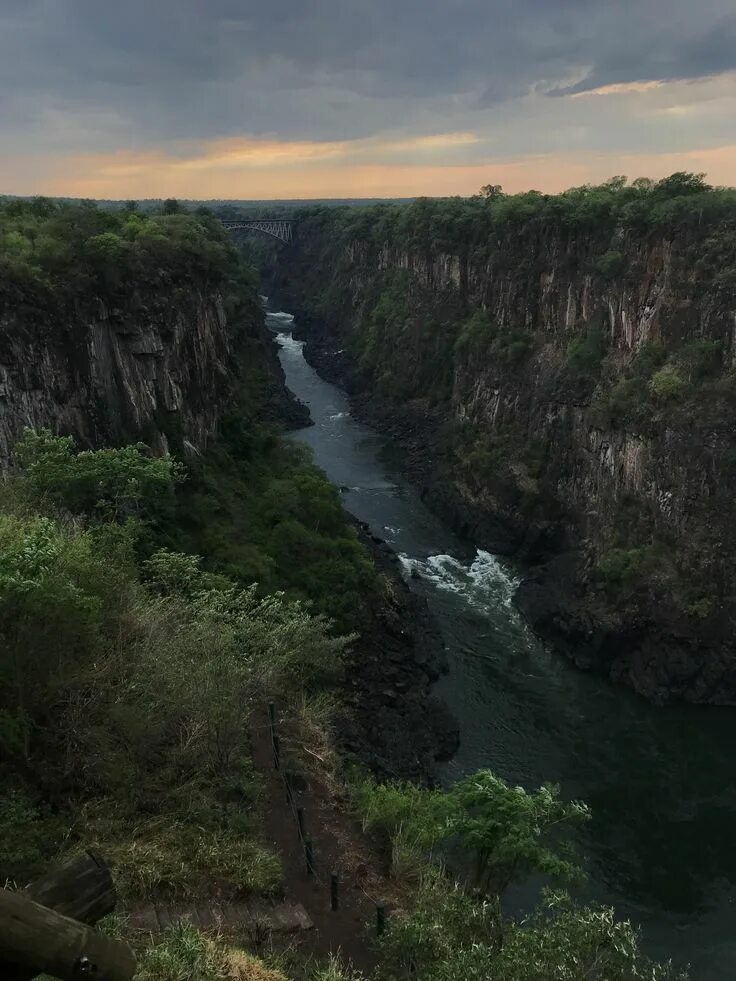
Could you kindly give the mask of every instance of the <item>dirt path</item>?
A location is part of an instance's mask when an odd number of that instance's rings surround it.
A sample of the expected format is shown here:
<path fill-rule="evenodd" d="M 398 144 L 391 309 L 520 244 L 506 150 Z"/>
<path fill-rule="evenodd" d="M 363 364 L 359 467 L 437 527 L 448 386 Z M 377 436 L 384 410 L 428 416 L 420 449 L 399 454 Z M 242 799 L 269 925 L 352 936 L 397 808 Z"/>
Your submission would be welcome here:
<path fill-rule="evenodd" d="M 365 970 L 375 965 L 376 901 L 385 901 L 389 910 L 396 888 L 383 875 L 375 849 L 354 820 L 336 807 L 327 787 L 314 775 L 300 774 L 292 782 L 292 802 L 287 802 L 285 771 L 288 765 L 289 729 L 288 720 L 278 719 L 277 725 L 281 746 L 281 769 L 276 771 L 266 709 L 254 721 L 252 740 L 253 760 L 265 783 L 266 838 L 283 861 L 286 903 L 302 905 L 314 925 L 312 930 L 301 932 L 301 942 L 308 951 L 321 956 L 339 953 L 358 969 Z M 297 808 L 303 809 L 306 836 L 313 841 L 314 874 L 307 874 L 304 844 L 300 836 L 297 819 Z M 330 881 L 332 871 L 338 874 L 338 911 L 331 910 Z"/>

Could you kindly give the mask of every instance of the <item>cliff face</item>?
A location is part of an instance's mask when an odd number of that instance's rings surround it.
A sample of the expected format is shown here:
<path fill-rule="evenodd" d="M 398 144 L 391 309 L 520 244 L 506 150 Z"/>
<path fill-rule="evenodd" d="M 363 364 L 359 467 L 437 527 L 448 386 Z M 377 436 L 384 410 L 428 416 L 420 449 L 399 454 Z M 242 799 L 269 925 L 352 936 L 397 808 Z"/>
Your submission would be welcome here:
<path fill-rule="evenodd" d="M 217 430 L 220 419 L 231 406 L 243 361 L 284 416 L 288 407 L 278 363 L 262 324 L 262 316 L 255 305 L 230 324 L 219 291 L 192 287 L 163 298 L 132 293 L 128 305 L 112 309 L 100 300 L 97 315 L 83 314 L 68 318 L 34 319 L 25 314 L 7 314 L 0 324 L 0 464 L 7 465 L 11 449 L 25 427 L 48 427 L 57 432 L 74 435 L 80 444 L 89 447 L 142 440 L 159 454 L 172 450 L 183 454 L 203 453 Z"/>
<path fill-rule="evenodd" d="M 167 451 L 170 433 L 176 430 L 189 450 L 203 450 L 216 427 L 222 405 L 228 403 L 230 387 L 226 365 L 230 348 L 221 298 L 193 290 L 188 304 L 173 308 L 165 304 L 134 310 L 111 310 L 102 304 L 95 319 L 37 327 L 16 318 L 0 323 L 0 455 L 5 461 L 24 426 L 45 427 L 74 435 L 84 446 L 142 439 L 158 452 Z"/>
<path fill-rule="evenodd" d="M 427 499 L 479 545 L 521 557 L 529 571 L 516 599 L 535 627 L 583 665 L 601 670 L 655 699 L 672 694 L 699 701 L 736 702 L 736 650 L 732 641 L 736 605 L 733 560 L 736 550 L 736 509 L 732 492 L 736 470 L 736 381 L 736 233 L 729 223 L 701 219 L 639 231 L 619 225 L 570 230 L 552 219 L 522 222 L 450 249 L 404 241 L 394 228 L 385 236 L 337 234 L 328 221 L 305 221 L 294 249 L 283 254 L 274 285 L 299 308 L 319 364 L 335 366 L 369 413 L 406 442 L 410 469 L 423 485 Z"/>

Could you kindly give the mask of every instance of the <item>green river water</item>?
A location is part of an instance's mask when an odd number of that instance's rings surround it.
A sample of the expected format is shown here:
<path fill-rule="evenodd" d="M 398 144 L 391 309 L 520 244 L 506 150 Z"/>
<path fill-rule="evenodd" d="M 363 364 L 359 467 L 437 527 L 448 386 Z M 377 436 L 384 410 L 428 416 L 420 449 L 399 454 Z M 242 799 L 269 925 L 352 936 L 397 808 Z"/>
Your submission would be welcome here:
<path fill-rule="evenodd" d="M 289 389 L 309 407 L 315 425 L 294 435 L 312 448 L 315 461 L 343 492 L 344 505 L 398 552 L 411 588 L 426 597 L 440 625 L 448 651 L 450 672 L 435 688 L 459 721 L 462 745 L 442 773 L 447 782 L 485 766 L 508 780 L 532 788 L 545 781 L 559 783 L 565 796 L 583 799 L 592 807 L 593 819 L 579 836 L 589 880 L 580 895 L 614 904 L 619 914 L 641 924 L 647 951 L 690 966 L 695 981 L 732 981 L 736 976 L 736 782 L 734 775 L 736 712 L 729 709 L 677 705 L 657 707 L 601 679 L 578 671 L 542 645 L 520 619 L 511 602 L 518 571 L 457 537 L 426 509 L 415 490 L 401 477 L 399 450 L 374 431 L 351 417 L 347 394 L 318 377 L 302 356 L 302 343 L 291 338 L 289 314 L 269 313 L 268 324 L 275 331 Z M 520 909 L 531 902 L 531 885 L 518 887 L 508 901 Z"/>

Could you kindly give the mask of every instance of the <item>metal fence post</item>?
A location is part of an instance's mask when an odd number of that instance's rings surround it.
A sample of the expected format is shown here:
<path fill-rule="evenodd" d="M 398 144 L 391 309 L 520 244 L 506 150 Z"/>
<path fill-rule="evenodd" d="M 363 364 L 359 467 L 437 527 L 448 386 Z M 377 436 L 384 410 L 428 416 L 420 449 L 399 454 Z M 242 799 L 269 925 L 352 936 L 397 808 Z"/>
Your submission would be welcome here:
<path fill-rule="evenodd" d="M 338 898 L 338 874 L 335 872 L 331 872 L 331 881 L 330 885 L 331 889 L 331 911 L 337 911 L 339 903 Z"/>
<path fill-rule="evenodd" d="M 376 932 L 377 936 L 383 935 L 385 928 L 386 910 L 385 903 L 380 902 L 376 904 Z"/>

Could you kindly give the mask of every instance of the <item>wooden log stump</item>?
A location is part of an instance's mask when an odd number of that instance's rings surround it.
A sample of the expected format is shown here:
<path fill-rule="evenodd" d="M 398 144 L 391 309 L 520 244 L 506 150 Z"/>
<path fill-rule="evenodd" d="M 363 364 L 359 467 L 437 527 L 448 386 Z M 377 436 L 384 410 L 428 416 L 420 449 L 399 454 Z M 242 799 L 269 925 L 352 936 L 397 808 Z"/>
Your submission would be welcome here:
<path fill-rule="evenodd" d="M 128 944 L 113 940 L 93 930 L 88 926 L 34 902 L 25 895 L 2 889 L 0 893 L 0 958 L 25 971 L 14 976 L 24 978 L 45 972 L 65 981 L 76 981 L 88 977 L 100 981 L 130 981 L 136 970 L 135 958 Z M 5 972 L 3 978 L 15 978 L 11 972 Z"/>
<path fill-rule="evenodd" d="M 116 903 L 116 893 L 109 869 L 101 857 L 89 850 L 64 866 L 51 871 L 25 889 L 24 894 L 36 902 L 68 917 L 89 924 L 94 924 L 114 910 Z"/>
<path fill-rule="evenodd" d="M 53 870 L 18 894 L 8 894 L 18 896 L 74 921 L 81 921 L 76 924 L 78 928 L 85 924 L 93 924 L 114 910 L 116 899 L 115 889 L 109 869 L 100 856 L 93 852 L 87 852 L 64 866 Z M 35 960 L 31 963 L 11 957 L 5 946 L 5 934 L 9 927 L 4 919 L 0 919 L 0 977 L 5 981 L 29 981 L 43 970 L 53 974 L 46 968 L 38 967 Z M 73 977 L 82 978 L 92 962 L 90 957 L 88 964 L 80 963 L 74 969 Z M 108 943 L 114 943 L 89 930 L 92 936 Z M 34 955 L 34 948 L 29 948 L 29 956 Z M 127 945 L 122 944 L 128 953 L 133 958 Z M 122 974 L 126 979 L 133 974 Z"/>

